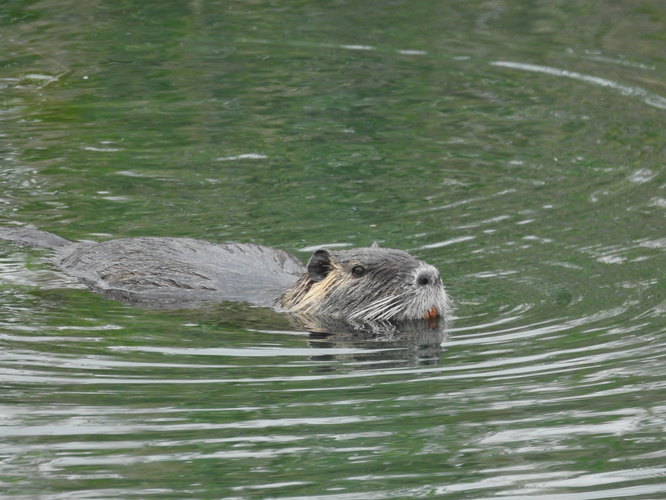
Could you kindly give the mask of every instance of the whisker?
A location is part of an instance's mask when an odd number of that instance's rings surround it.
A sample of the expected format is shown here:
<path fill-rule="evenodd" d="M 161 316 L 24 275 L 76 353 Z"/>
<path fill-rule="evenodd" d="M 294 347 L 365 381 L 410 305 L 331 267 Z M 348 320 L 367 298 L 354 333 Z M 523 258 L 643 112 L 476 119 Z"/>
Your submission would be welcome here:
<path fill-rule="evenodd" d="M 361 317 L 367 319 L 375 319 L 383 314 L 375 315 L 378 313 L 384 313 L 387 309 L 391 310 L 400 305 L 400 299 L 406 294 L 402 293 L 402 294 L 388 296 L 372 302 L 365 307 L 354 312 L 349 318 L 355 319 Z"/>
<path fill-rule="evenodd" d="M 407 294 L 405 293 L 391 296 L 392 300 L 382 304 L 381 307 L 377 307 L 373 308 L 372 313 L 368 317 L 369 319 L 376 320 L 385 320 L 390 319 L 396 315 L 403 307 L 403 299 Z"/>

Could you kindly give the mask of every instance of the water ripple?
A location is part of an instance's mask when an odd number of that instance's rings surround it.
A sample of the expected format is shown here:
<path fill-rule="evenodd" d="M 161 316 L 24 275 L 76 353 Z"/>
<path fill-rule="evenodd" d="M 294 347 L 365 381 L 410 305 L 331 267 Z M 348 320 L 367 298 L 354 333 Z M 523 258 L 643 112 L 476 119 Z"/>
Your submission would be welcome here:
<path fill-rule="evenodd" d="M 579 73 L 546 66 L 505 61 L 494 61 L 490 63 L 495 66 L 540 73 L 577 80 L 608 88 L 619 91 L 623 95 L 639 98 L 648 105 L 661 109 L 666 109 L 666 98 L 657 94 L 651 93 L 639 87 L 624 85 L 608 79 Z"/>

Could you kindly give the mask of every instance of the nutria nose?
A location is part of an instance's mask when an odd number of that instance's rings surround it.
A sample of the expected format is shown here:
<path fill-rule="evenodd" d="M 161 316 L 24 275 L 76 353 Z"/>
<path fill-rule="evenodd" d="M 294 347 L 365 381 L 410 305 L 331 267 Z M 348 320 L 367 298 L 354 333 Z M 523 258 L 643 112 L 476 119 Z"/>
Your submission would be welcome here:
<path fill-rule="evenodd" d="M 436 285 L 441 284 L 441 279 L 437 271 L 433 270 L 422 270 L 417 274 L 416 281 L 417 285 L 421 286 Z"/>

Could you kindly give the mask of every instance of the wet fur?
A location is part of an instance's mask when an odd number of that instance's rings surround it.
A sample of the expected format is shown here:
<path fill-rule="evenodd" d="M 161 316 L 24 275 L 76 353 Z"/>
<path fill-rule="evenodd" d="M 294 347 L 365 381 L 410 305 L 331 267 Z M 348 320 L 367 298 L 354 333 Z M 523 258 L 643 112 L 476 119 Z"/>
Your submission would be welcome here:
<path fill-rule="evenodd" d="M 232 243 L 218 244 L 187 238 L 145 237 L 111 240 L 98 243 L 70 241 L 48 232 L 18 227 L 0 227 L 0 238 L 22 244 L 54 250 L 54 264 L 64 272 L 79 279 L 93 290 L 118 300 L 152 308 L 197 307 L 205 303 L 229 301 L 244 302 L 262 306 L 275 307 L 280 311 L 314 317 L 325 317 L 364 321 L 418 320 L 448 315 L 450 303 L 436 269 L 403 251 L 374 247 L 330 252 L 325 250 L 315 251 L 306 269 L 298 259 L 283 251 L 257 245 Z M 354 271 L 355 267 L 364 269 L 360 277 Z M 425 276 L 427 284 L 419 283 Z"/>
<path fill-rule="evenodd" d="M 442 316 L 449 313 L 451 305 L 435 268 L 415 258 L 403 251 L 374 247 L 326 253 L 328 260 L 322 264 L 322 256 L 315 253 L 308 267 L 308 274 L 302 276 L 277 302 L 278 307 L 290 313 L 313 316 L 342 317 L 352 320 L 367 321 L 381 321 L 409 319 L 427 319 L 433 311 Z M 366 271 L 363 276 L 357 277 L 352 273 L 355 266 L 362 266 Z M 427 285 L 418 285 L 418 278 L 428 276 L 432 282 Z M 312 270 L 312 262 L 316 257 L 318 261 Z M 326 272 L 321 272 L 322 266 Z"/>

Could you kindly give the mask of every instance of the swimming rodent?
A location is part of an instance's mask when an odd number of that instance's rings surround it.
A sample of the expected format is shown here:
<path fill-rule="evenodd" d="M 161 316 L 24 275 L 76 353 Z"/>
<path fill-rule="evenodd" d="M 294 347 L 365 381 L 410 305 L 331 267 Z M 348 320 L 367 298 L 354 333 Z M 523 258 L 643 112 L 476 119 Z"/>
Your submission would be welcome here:
<path fill-rule="evenodd" d="M 18 227 L 0 227 L 0 239 L 53 250 L 55 265 L 66 274 L 76 277 L 92 290 L 122 301 L 150 307 L 191 307 L 213 302 L 233 301 L 274 308 L 279 311 L 307 317 L 328 317 L 361 322 L 432 319 L 446 316 L 450 309 L 450 301 L 436 268 L 400 250 L 381 248 L 376 244 L 367 248 L 331 251 L 323 249 L 315 251 L 306 266 L 289 253 L 261 245 L 236 243 L 218 244 L 196 239 L 165 237 L 141 237 L 110 240 L 101 242 L 73 242 L 48 232 Z"/>

